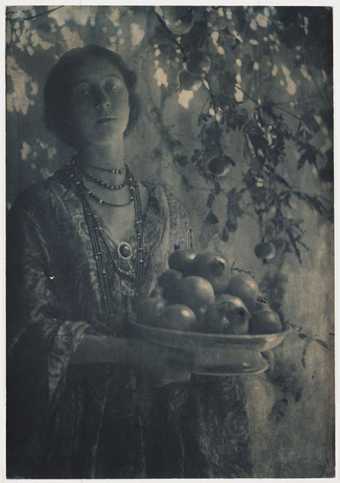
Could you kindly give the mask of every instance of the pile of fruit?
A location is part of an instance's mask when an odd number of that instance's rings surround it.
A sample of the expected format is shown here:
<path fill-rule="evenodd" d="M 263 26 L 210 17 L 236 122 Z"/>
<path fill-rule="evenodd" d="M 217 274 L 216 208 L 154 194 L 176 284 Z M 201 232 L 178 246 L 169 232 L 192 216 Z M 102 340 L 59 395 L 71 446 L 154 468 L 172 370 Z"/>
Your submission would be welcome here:
<path fill-rule="evenodd" d="M 233 334 L 263 334 L 281 332 L 283 329 L 279 315 L 271 309 L 270 305 L 263 296 L 255 279 L 248 274 L 240 271 L 234 273 L 227 261 L 223 257 L 210 253 L 195 253 L 189 250 L 179 250 L 174 251 L 168 258 L 169 269 L 161 274 L 156 287 L 148 298 L 144 299 L 137 304 L 137 313 L 139 323 L 156 327 L 175 330 L 210 333 Z"/>

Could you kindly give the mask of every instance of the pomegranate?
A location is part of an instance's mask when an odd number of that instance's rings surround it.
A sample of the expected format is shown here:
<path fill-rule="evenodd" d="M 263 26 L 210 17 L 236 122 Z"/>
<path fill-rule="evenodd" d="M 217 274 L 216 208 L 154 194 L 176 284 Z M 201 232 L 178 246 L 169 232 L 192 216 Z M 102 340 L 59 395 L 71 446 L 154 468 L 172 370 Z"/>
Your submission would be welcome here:
<path fill-rule="evenodd" d="M 256 245 L 254 250 L 256 256 L 264 261 L 268 261 L 273 259 L 276 255 L 276 248 L 273 242 L 263 242 Z"/>
<path fill-rule="evenodd" d="M 250 332 L 253 334 L 267 334 L 274 333 L 282 331 L 282 324 L 278 314 L 269 308 L 266 308 L 256 311 L 253 315 L 250 322 Z"/>
<path fill-rule="evenodd" d="M 179 281 L 179 291 L 180 299 L 181 303 L 188 305 L 191 309 L 198 313 L 202 313 L 207 306 L 215 302 L 215 296 L 213 287 L 209 281 L 204 278 L 197 276 L 189 276 L 185 277 Z"/>
<path fill-rule="evenodd" d="M 159 319 L 159 327 L 175 330 L 188 331 L 192 331 L 197 321 L 195 314 L 191 309 L 191 308 L 183 304 L 172 304 L 174 305 L 169 305 L 163 310 L 161 315 Z"/>
<path fill-rule="evenodd" d="M 156 326 L 159 322 L 159 318 L 165 308 L 166 304 L 163 298 L 157 294 L 152 297 L 148 297 L 144 298 L 137 302 L 137 314 L 139 323 L 146 325 Z"/>
<path fill-rule="evenodd" d="M 188 249 L 178 249 L 171 253 L 169 257 L 168 262 L 170 268 L 181 272 L 185 275 L 190 274 L 192 270 L 192 264 L 196 256 L 194 252 Z"/>
<path fill-rule="evenodd" d="M 241 299 L 237 297 L 233 296 L 229 294 L 223 294 L 218 297 L 214 305 L 216 306 L 218 315 L 221 321 L 221 328 L 223 333 L 232 334 L 248 334 L 250 314 L 247 308 Z"/>
<path fill-rule="evenodd" d="M 259 287 L 255 279 L 251 275 L 244 273 L 239 273 L 231 277 L 230 281 L 227 288 L 227 293 L 235 296 L 240 298 L 245 304 L 249 311 L 252 312 L 255 310 L 258 297 L 261 295 Z"/>
<path fill-rule="evenodd" d="M 205 253 L 201 253 L 197 255 L 193 263 L 193 274 L 200 276 L 207 279 L 212 285 L 216 294 L 223 293 L 226 289 L 228 285 L 230 277 L 230 268 L 228 262 L 222 257 L 209 252 Z"/>

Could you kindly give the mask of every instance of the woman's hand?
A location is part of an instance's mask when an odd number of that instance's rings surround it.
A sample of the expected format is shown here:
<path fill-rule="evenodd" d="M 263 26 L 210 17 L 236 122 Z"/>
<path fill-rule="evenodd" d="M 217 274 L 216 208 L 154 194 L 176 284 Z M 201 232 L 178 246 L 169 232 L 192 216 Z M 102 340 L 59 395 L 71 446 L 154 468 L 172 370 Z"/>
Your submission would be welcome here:
<path fill-rule="evenodd" d="M 132 344 L 136 347 L 134 356 L 135 366 L 139 371 L 148 374 L 153 385 L 158 386 L 162 386 L 174 382 L 189 382 L 194 365 L 194 358 L 192 354 L 181 350 L 164 347 L 142 340 L 138 340 L 134 339 Z"/>
<path fill-rule="evenodd" d="M 73 364 L 110 363 L 134 368 L 138 372 L 150 378 L 151 385 L 160 386 L 174 382 L 182 382 L 189 381 L 194 364 L 194 358 L 192 354 L 181 350 L 168 348 L 159 346 L 141 339 L 133 339 L 112 337 L 108 336 L 86 335 L 83 339 L 73 356 L 71 362 Z"/>

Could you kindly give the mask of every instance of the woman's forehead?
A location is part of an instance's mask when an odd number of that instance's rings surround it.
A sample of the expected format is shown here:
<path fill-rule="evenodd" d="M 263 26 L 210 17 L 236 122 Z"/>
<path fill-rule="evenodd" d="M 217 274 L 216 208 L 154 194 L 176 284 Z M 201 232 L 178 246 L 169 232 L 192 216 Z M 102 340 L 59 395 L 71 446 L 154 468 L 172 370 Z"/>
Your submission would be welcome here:
<path fill-rule="evenodd" d="M 87 79 L 96 78 L 100 78 L 108 76 L 113 76 L 117 77 L 122 78 L 120 71 L 109 59 L 102 58 L 102 57 L 89 56 L 76 66 L 73 67 L 70 80 L 72 84 Z"/>

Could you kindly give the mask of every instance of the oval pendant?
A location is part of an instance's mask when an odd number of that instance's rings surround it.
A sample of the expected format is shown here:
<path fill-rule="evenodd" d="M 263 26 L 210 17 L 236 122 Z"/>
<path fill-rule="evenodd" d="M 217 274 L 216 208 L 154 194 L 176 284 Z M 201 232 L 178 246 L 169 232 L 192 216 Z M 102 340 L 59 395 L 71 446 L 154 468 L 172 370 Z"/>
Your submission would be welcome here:
<path fill-rule="evenodd" d="M 127 242 L 124 241 L 119 243 L 117 250 L 119 257 L 125 260 L 127 260 L 131 259 L 132 255 L 132 249 L 131 245 Z"/>

